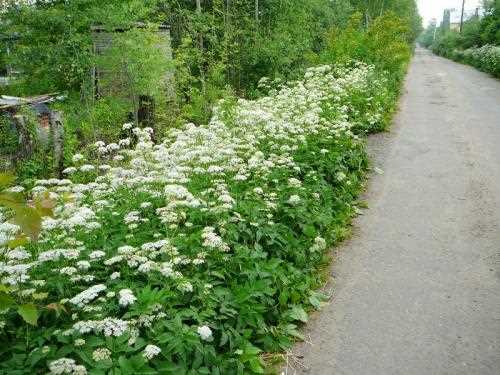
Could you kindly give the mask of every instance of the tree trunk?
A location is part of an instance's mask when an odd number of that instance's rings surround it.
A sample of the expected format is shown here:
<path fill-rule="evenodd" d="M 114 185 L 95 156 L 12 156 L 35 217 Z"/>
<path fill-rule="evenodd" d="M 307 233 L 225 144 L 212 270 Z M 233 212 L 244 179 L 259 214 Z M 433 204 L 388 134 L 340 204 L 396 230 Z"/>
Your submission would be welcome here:
<path fill-rule="evenodd" d="M 197 14 L 200 19 L 202 14 L 201 0 L 196 0 L 196 14 Z M 201 30 L 198 31 L 199 46 L 201 51 L 203 51 L 203 35 Z"/>
<path fill-rule="evenodd" d="M 205 75 L 205 70 L 203 62 L 204 42 L 203 37 L 203 33 L 201 29 L 201 20 L 202 12 L 201 1 L 203 0 L 196 0 L 196 13 L 198 17 L 199 26 L 198 33 L 198 40 L 200 52 L 202 57 L 200 62 L 199 63 L 200 78 L 202 87 L 202 91 L 204 94 L 206 90 Z"/>

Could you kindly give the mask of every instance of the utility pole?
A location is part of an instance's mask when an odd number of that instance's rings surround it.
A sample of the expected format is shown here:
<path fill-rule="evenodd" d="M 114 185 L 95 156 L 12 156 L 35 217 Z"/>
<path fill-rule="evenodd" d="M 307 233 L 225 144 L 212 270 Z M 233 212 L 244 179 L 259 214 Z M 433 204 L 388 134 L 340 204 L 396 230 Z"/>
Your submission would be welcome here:
<path fill-rule="evenodd" d="M 460 33 L 462 33 L 463 28 L 464 12 L 465 0 L 462 0 L 461 18 L 460 25 Z"/>

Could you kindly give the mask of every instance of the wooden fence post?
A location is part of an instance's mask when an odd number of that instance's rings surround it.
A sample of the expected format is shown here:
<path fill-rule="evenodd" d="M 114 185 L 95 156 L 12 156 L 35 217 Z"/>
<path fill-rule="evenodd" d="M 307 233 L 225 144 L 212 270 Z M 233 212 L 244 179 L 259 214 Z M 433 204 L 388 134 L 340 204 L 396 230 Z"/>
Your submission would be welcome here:
<path fill-rule="evenodd" d="M 59 178 L 62 178 L 63 176 L 62 172 L 64 168 L 64 130 L 61 113 L 57 111 L 55 111 L 50 114 L 50 133 L 53 147 L 54 165 L 55 170 Z"/>

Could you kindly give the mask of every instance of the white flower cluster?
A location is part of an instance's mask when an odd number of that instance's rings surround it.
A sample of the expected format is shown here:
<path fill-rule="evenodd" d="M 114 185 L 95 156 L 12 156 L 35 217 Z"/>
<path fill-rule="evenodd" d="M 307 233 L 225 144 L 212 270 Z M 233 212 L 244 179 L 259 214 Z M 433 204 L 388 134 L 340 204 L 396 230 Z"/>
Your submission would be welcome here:
<path fill-rule="evenodd" d="M 229 246 L 225 243 L 221 237 L 215 233 L 215 229 L 212 227 L 204 227 L 203 231 L 201 236 L 203 240 L 203 246 L 210 248 L 217 249 L 221 251 L 226 252 L 230 250 Z"/>
<path fill-rule="evenodd" d="M 137 299 L 134 295 L 132 291 L 129 289 L 123 289 L 119 291 L 119 302 L 120 306 L 126 307 L 134 303 Z"/>
<path fill-rule="evenodd" d="M 108 360 L 112 354 L 110 350 L 106 348 L 97 348 L 99 349 L 95 349 L 92 354 L 92 358 L 97 362 Z"/>
<path fill-rule="evenodd" d="M 50 375 L 60 375 L 64 374 L 81 375 L 86 375 L 87 371 L 85 367 L 81 365 L 77 365 L 74 359 L 66 358 L 60 358 L 60 359 L 50 362 L 49 367 Z"/>
<path fill-rule="evenodd" d="M 374 69 L 360 63 L 352 68 L 317 67 L 308 70 L 303 80 L 272 90 L 269 95 L 256 100 L 239 99 L 231 108 L 230 117 L 223 102 L 215 108 L 208 124 L 198 126 L 190 124 L 170 129 L 162 143 L 153 144 L 151 128 L 139 129 L 127 123 L 122 127 L 128 138 L 109 144 L 98 142 L 94 145 L 98 153 L 96 165 L 79 153 L 73 157 L 74 166 L 63 171 L 68 175 L 92 172 L 84 177 L 94 181 L 78 183 L 65 179 L 40 180 L 29 194 L 36 196 L 46 191 L 56 204 L 53 217 L 43 217 L 40 239 L 35 245 L 10 249 L 5 245 L 18 235 L 19 227 L 8 223 L 8 218 L 0 212 L 0 281 L 13 287 L 14 293 L 32 298 L 47 296 L 61 304 L 70 303 L 72 308 L 71 323 L 58 323 L 64 335 L 73 335 L 83 350 L 94 350 L 93 357 L 96 361 L 108 360 L 114 353 L 92 347 L 80 335 L 120 336 L 128 332 L 131 342 L 149 337 L 154 321 L 165 318 L 164 308 L 141 316 L 123 318 L 123 309 L 137 303 L 146 280 L 151 285 L 165 284 L 169 292 L 180 297 L 185 293 L 213 293 L 211 287 L 203 286 L 195 275 L 208 267 L 213 259 L 230 260 L 234 248 L 228 228 L 233 224 L 257 228 L 262 225 L 273 225 L 282 206 L 291 211 L 311 196 L 320 200 L 319 193 L 306 191 L 305 180 L 317 178 L 313 172 L 303 171 L 295 155 L 313 139 L 360 144 L 351 129 L 358 124 L 350 122 L 353 108 L 348 104 L 352 93 L 366 90 L 369 84 L 377 86 L 371 78 Z M 86 372 L 71 359 L 62 358 L 49 364 L 51 374 L 78 374 Z M 248 220 L 242 209 L 248 201 L 258 201 L 262 220 Z M 380 109 L 375 106 L 356 117 L 367 123 L 379 119 Z M 161 349 L 149 344 L 143 351 L 144 358 L 153 361 Z M 212 330 L 205 325 L 196 328 L 201 340 L 213 340 Z M 311 252 L 326 249 L 326 241 L 319 236 L 310 247 Z M 328 150 L 319 148 L 312 157 L 330 155 Z M 339 171 L 336 176 L 337 181 L 348 180 L 347 175 Z M 277 181 L 276 175 L 285 175 L 285 181 Z M 136 227 L 144 221 L 151 225 L 141 225 L 141 232 Z"/>
<path fill-rule="evenodd" d="M 99 293 L 105 290 L 106 290 L 106 286 L 102 284 L 98 284 L 91 287 L 78 294 L 69 300 L 69 302 L 79 307 L 83 307 L 93 300 L 98 297 Z"/>
<path fill-rule="evenodd" d="M 127 321 L 113 318 L 106 318 L 97 322 L 96 320 L 80 321 L 73 325 L 73 329 L 77 332 L 81 334 L 86 334 L 92 331 L 96 333 L 102 333 L 106 336 L 120 336 L 128 330 L 129 324 Z"/>
<path fill-rule="evenodd" d="M 144 359 L 145 357 L 148 361 L 149 360 L 153 358 L 158 355 L 161 351 L 162 350 L 158 347 L 150 344 L 146 346 L 143 353 Z"/>
<path fill-rule="evenodd" d="M 202 340 L 207 341 L 211 341 L 213 337 L 212 336 L 212 331 L 208 326 L 204 325 L 197 328 L 197 331 L 200 336 Z"/>
<path fill-rule="evenodd" d="M 310 250 L 312 252 L 319 252 L 325 250 L 327 246 L 325 239 L 322 239 L 324 238 L 318 236 L 318 237 L 315 238 L 314 243 L 311 247 Z"/>

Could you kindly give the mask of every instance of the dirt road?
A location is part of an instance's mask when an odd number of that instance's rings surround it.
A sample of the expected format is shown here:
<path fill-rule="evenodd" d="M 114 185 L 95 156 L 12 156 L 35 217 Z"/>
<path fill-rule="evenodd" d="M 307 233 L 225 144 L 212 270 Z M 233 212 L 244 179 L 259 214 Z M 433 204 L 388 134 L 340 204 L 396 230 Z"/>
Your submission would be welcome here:
<path fill-rule="evenodd" d="M 368 142 L 373 164 L 385 171 L 371 179 L 366 197 L 369 207 L 356 221 L 353 238 L 341 246 L 332 270 L 334 285 L 332 302 L 311 319 L 306 332 L 309 342 L 298 345 L 295 351 L 301 364 L 287 370 L 287 374 L 338 375 L 459 375 L 500 375 L 500 82 L 472 68 L 435 56 L 424 50 L 417 50 L 409 72 L 398 115 L 390 133 L 373 136 Z"/>

